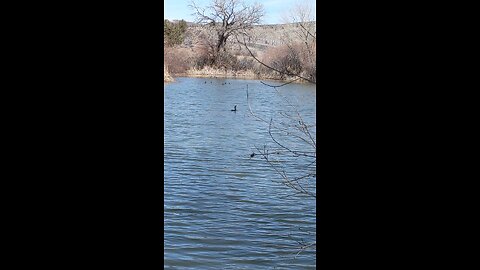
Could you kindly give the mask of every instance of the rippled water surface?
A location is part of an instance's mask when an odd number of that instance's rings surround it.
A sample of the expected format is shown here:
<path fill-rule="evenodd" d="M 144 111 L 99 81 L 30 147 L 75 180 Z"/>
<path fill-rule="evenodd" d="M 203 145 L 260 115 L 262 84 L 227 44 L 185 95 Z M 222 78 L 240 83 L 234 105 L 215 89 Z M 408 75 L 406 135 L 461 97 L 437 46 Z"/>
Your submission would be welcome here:
<path fill-rule="evenodd" d="M 248 84 L 250 105 L 255 112 L 269 119 L 278 117 L 278 112 L 286 104 L 272 88 L 263 85 L 258 81 L 246 80 L 192 78 L 177 78 L 174 83 L 164 84 L 164 269 L 316 269 L 315 251 L 307 250 L 296 256 L 300 246 L 296 240 L 315 240 L 316 213 L 315 200 L 292 194 L 291 190 L 275 181 L 281 178 L 266 162 L 256 157 L 250 157 L 256 146 L 271 145 L 267 124 L 255 120 L 248 112 L 246 90 Z M 314 123 L 316 115 L 315 107 L 316 93 L 315 86 L 291 84 L 283 87 L 279 91 L 298 107 L 306 122 Z M 237 104 L 237 112 L 229 111 Z"/>

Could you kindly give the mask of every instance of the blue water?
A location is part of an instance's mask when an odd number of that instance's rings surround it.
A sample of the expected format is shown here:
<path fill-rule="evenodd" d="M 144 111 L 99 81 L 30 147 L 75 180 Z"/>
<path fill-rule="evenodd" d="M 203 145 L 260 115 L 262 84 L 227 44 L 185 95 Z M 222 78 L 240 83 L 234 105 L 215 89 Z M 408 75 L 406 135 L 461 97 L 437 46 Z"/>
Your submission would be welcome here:
<path fill-rule="evenodd" d="M 246 80 L 192 78 L 176 78 L 176 82 L 164 84 L 164 269 L 316 269 L 315 249 L 308 249 L 295 256 L 301 246 L 297 241 L 303 240 L 307 242 L 315 241 L 316 213 L 315 198 L 294 194 L 293 190 L 279 183 L 280 175 L 264 160 L 258 155 L 251 157 L 256 147 L 274 149 L 275 145 L 268 134 L 268 124 L 258 121 L 249 113 L 246 92 L 248 84 L 250 106 L 255 113 L 267 119 L 282 121 L 281 111 L 289 108 L 282 96 L 286 97 L 299 111 L 306 122 L 315 124 L 316 89 L 313 85 L 291 84 L 280 88 L 278 93 L 272 88 L 263 85 L 258 81 Z M 300 171 L 306 160 L 290 157 L 277 164 L 289 172 Z M 237 112 L 230 111 L 237 104 Z"/>

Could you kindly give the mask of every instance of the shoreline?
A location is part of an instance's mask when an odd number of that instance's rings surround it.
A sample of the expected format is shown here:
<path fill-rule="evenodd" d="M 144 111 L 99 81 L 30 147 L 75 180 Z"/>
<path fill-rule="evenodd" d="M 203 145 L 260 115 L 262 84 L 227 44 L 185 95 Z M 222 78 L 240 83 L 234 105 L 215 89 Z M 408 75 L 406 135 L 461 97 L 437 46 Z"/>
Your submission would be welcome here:
<path fill-rule="evenodd" d="M 275 82 L 278 83 L 286 83 L 290 81 L 288 80 L 283 80 L 271 78 L 265 78 L 242 76 L 225 76 L 203 75 L 194 75 L 182 73 L 178 74 L 172 74 L 172 75 L 169 80 L 164 80 L 164 84 L 175 82 L 175 78 L 179 77 L 192 78 L 207 78 L 222 79 L 226 79 L 247 80 L 255 80 L 262 81 L 262 80 Z M 308 82 L 300 80 L 299 81 L 293 82 L 292 83 L 302 84 L 306 84 L 310 83 Z"/>
<path fill-rule="evenodd" d="M 174 82 L 176 77 L 203 78 L 227 79 L 250 80 L 266 80 L 274 82 L 283 83 L 287 83 L 295 79 L 295 77 L 291 77 L 284 79 L 280 79 L 276 76 L 267 76 L 270 74 L 261 74 L 255 73 L 251 70 L 236 71 L 230 70 L 221 70 L 213 68 L 208 67 L 201 69 L 191 69 L 184 72 L 171 73 L 164 69 L 164 83 Z M 301 79 L 292 83 L 309 83 Z"/>
<path fill-rule="evenodd" d="M 262 80 L 273 81 L 279 83 L 286 83 L 290 81 L 288 80 L 284 80 L 272 78 L 263 77 L 259 77 L 255 76 L 256 77 L 248 76 L 232 76 L 204 75 L 195 75 L 183 73 L 178 73 L 180 74 L 172 74 L 169 80 L 164 80 L 164 84 L 168 83 L 175 82 L 175 78 L 179 77 L 192 78 L 207 78 L 222 79 L 226 79 L 247 80 L 257 80 L 261 81 Z M 304 82 L 300 80 L 296 82 L 291 82 L 294 83 L 301 83 L 299 84 L 307 83 L 308 85 L 308 82 Z"/>
<path fill-rule="evenodd" d="M 172 74 L 173 78 L 178 77 L 202 78 L 211 78 L 230 79 L 234 79 L 255 80 L 263 80 L 261 79 L 268 80 L 279 80 L 277 79 L 269 78 L 256 76 L 244 75 L 230 75 L 210 74 L 196 74 L 182 73 L 178 73 L 176 74 Z"/>
<path fill-rule="evenodd" d="M 167 82 L 172 82 L 173 80 L 173 79 L 168 70 L 165 64 L 164 65 L 164 83 Z"/>
<path fill-rule="evenodd" d="M 176 77 L 201 78 L 205 78 L 226 79 L 251 80 L 263 80 L 274 81 L 280 83 L 284 83 L 289 82 L 292 78 L 285 79 L 281 79 L 270 77 L 258 76 L 254 74 L 234 74 L 222 72 L 224 74 L 218 73 L 195 73 L 187 72 L 185 73 L 180 73 L 170 74 L 171 81 L 164 80 L 164 83 L 176 81 L 175 80 Z M 292 83 L 308 83 L 301 80 Z"/>

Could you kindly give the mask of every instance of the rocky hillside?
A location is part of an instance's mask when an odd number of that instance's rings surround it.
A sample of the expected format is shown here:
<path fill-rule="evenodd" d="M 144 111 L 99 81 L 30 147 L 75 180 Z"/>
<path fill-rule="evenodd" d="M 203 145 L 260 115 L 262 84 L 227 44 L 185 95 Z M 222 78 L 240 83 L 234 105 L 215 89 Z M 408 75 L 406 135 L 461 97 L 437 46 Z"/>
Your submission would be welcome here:
<path fill-rule="evenodd" d="M 288 40 L 292 40 L 299 39 L 298 33 L 301 29 L 300 25 L 292 23 L 290 24 L 258 25 L 253 27 L 250 33 L 251 37 L 248 42 L 249 46 L 256 50 L 263 51 L 268 48 L 283 45 Z M 197 25 L 198 24 L 188 23 L 188 27 L 185 39 L 181 47 L 192 48 L 198 46 L 202 43 L 209 34 L 205 26 Z M 239 46 L 235 39 L 231 38 L 229 41 L 231 46 Z M 309 22 L 308 25 L 316 32 L 316 22 Z"/>

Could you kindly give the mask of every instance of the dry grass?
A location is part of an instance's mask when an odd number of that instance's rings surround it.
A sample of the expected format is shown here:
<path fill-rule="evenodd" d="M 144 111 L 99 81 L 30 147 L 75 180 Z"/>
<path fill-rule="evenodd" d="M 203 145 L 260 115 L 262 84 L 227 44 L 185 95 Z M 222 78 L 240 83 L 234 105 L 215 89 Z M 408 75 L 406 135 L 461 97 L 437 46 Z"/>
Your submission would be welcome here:
<path fill-rule="evenodd" d="M 253 79 L 257 78 L 257 76 L 254 72 L 250 70 L 244 71 L 237 71 L 221 69 L 218 69 L 205 66 L 207 67 L 205 67 L 201 69 L 193 68 L 189 69 L 186 73 L 186 75 L 194 77 L 220 77 L 227 78 L 225 77 L 236 78 L 238 77 L 243 78 L 249 78 Z"/>
<path fill-rule="evenodd" d="M 169 82 L 173 81 L 173 79 L 170 75 L 168 71 L 168 69 L 165 65 L 164 63 L 164 82 Z"/>

